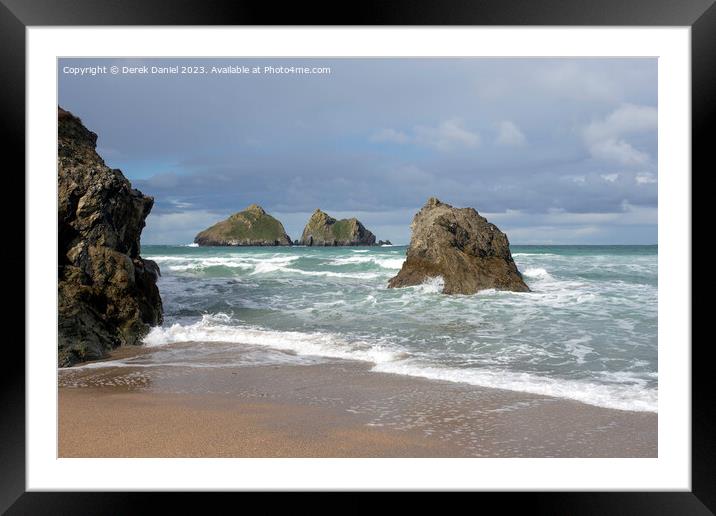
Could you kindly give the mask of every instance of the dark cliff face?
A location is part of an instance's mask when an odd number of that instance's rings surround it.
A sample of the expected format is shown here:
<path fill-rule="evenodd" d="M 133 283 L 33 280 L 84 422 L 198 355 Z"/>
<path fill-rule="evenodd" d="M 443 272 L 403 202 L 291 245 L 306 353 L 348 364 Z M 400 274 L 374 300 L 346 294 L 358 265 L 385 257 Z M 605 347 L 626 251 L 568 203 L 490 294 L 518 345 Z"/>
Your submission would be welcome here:
<path fill-rule="evenodd" d="M 519 292 L 529 291 L 511 256 L 507 236 L 472 208 L 455 208 L 432 197 L 415 216 L 411 225 L 412 235 L 405 261 L 399 273 L 389 281 L 389 288 L 411 286 L 423 283 L 426 279 L 439 276 L 444 280 L 443 292 L 447 294 L 472 294 L 485 289 L 509 290 Z"/>
<path fill-rule="evenodd" d="M 79 361 L 103 357 L 108 350 L 123 344 L 138 344 L 151 326 L 162 323 L 162 303 L 156 284 L 160 269 L 155 263 L 140 257 L 140 235 L 154 200 L 134 189 L 120 171 L 108 168 L 95 150 L 97 135 L 84 127 L 79 119 L 59 107 L 58 112 L 58 264 L 59 366 L 67 366 Z"/>

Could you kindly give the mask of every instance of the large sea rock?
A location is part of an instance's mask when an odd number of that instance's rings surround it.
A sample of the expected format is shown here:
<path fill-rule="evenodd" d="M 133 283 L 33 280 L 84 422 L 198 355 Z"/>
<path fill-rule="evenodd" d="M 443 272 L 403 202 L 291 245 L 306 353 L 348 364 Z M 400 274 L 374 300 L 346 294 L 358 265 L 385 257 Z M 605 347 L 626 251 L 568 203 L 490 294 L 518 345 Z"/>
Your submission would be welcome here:
<path fill-rule="evenodd" d="M 95 150 L 97 135 L 85 128 L 79 118 L 58 107 L 58 352 L 58 366 L 67 366 L 83 360 L 100 358 L 116 346 L 139 344 L 151 326 L 161 324 L 163 315 L 161 298 L 156 284 L 160 271 L 155 262 L 140 257 L 140 235 L 154 200 L 135 189 L 119 170 L 108 168 Z"/>
<path fill-rule="evenodd" d="M 270 215 L 260 206 L 252 204 L 243 211 L 236 213 L 201 232 L 195 237 L 194 242 L 202 246 L 292 246 L 292 241 L 285 231 L 282 223 Z"/>
<path fill-rule="evenodd" d="M 494 289 L 521 292 L 529 291 L 511 256 L 507 236 L 472 208 L 455 208 L 431 197 L 414 218 L 411 225 L 412 233 L 406 259 L 399 273 L 389 281 L 389 288 L 406 287 L 420 284 L 431 278 L 442 277 L 444 282 L 443 294 L 472 294 L 485 289 Z"/>
<path fill-rule="evenodd" d="M 315 209 L 304 229 L 300 243 L 301 245 L 312 246 L 352 246 L 375 245 L 376 239 L 375 235 L 364 227 L 362 223 L 355 218 L 337 220 L 319 209 Z"/>

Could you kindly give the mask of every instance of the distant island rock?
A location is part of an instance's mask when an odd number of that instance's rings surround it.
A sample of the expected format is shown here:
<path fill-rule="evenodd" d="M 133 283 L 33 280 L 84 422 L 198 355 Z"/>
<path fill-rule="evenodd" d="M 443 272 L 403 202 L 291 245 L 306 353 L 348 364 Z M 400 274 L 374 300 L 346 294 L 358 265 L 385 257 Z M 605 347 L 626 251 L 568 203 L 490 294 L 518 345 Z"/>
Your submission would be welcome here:
<path fill-rule="evenodd" d="M 101 358 L 111 349 L 124 344 L 139 344 L 152 326 L 161 324 L 163 316 L 162 303 L 156 283 L 160 273 L 157 263 L 140 257 L 140 235 L 154 200 L 135 189 L 119 170 L 108 168 L 96 151 L 97 135 L 85 128 L 80 119 L 58 106 L 58 366 L 65 367 L 84 360 Z"/>
<path fill-rule="evenodd" d="M 485 289 L 492 289 L 525 292 L 529 291 L 511 256 L 507 236 L 472 208 L 455 208 L 432 197 L 415 216 L 411 224 L 412 234 L 405 261 L 399 273 L 389 281 L 388 288 L 394 288 L 418 285 L 430 278 L 441 276 L 444 281 L 443 294 L 472 294 Z"/>
<path fill-rule="evenodd" d="M 393 245 L 390 240 L 379 240 L 376 244 L 376 245 L 381 246 L 391 246 Z"/>
<path fill-rule="evenodd" d="M 376 239 L 375 235 L 363 226 L 363 224 L 355 218 L 337 220 L 319 209 L 315 209 L 304 229 L 300 243 L 301 245 L 312 246 L 368 246 L 375 245 Z"/>
<path fill-rule="evenodd" d="M 236 213 L 201 232 L 195 238 L 193 242 L 201 246 L 291 246 L 292 242 L 280 221 L 270 215 L 259 205 L 252 204 L 243 211 Z"/>

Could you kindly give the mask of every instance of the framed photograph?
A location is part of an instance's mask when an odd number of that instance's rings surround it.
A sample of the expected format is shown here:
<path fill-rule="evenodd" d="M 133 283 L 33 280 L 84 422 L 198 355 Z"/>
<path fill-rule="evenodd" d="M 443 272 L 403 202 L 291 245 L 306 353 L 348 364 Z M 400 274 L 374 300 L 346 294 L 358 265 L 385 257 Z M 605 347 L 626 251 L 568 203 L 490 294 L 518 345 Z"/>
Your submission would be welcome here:
<path fill-rule="evenodd" d="M 453 2 L 453 9 L 382 3 L 350 20 L 328 11 L 275 12 L 252 3 L 164 6 L 159 3 L 3 2 L 1 45 L 5 76 L 5 142 L 26 174 L 7 174 L 8 193 L 24 202 L 25 225 L 14 224 L 10 242 L 24 242 L 24 263 L 8 261 L 14 272 L 24 267 L 24 319 L 25 352 L 18 352 L 4 381 L 2 506 L 9 514 L 132 510 L 141 502 L 137 491 L 361 490 L 372 491 L 531 491 L 525 499 L 536 512 L 709 514 L 716 506 L 710 377 L 707 356 L 692 341 L 691 285 L 692 169 L 706 166 L 706 131 L 712 124 L 716 9 L 706 0 L 661 6 L 580 1 L 564 6 Z"/>

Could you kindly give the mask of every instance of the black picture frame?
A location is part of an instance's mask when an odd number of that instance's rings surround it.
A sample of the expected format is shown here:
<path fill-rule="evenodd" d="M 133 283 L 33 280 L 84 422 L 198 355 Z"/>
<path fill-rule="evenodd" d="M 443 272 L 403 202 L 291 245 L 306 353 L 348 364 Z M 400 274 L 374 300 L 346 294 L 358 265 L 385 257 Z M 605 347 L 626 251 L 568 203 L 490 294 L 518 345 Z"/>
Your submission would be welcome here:
<path fill-rule="evenodd" d="M 6 242 L 12 243 L 12 253 L 2 253 L 4 279 L 11 282 L 12 296 L 6 321 L 24 321 L 25 299 L 24 277 L 31 272 L 25 266 L 25 226 L 18 223 L 18 213 L 25 213 L 25 29 L 29 26 L 136 25 L 517 25 L 691 26 L 692 50 L 692 170 L 714 171 L 709 128 L 713 130 L 716 111 L 716 12 L 714 0 L 447 0 L 433 2 L 410 0 L 391 1 L 367 0 L 350 4 L 335 2 L 331 4 L 286 2 L 279 6 L 267 1 L 135 0 L 0 0 L 0 60 L 3 157 L 12 157 L 14 165 L 3 174 L 4 189 L 18 206 L 3 203 L 6 214 Z M 498 502 L 502 511 L 526 505 L 532 513 L 543 514 L 713 514 L 716 510 L 716 434 L 710 425 L 716 416 L 711 394 L 716 391 L 709 354 L 710 339 L 692 347 L 692 488 L 691 492 L 547 493 L 484 493 L 479 496 Z M 24 327 L 13 323 L 15 335 L 7 336 L 4 344 L 5 370 L 0 376 L 0 510 L 12 514 L 123 514 L 147 508 L 148 498 L 160 497 L 165 511 L 172 504 L 190 510 L 187 494 L 25 492 L 25 353 L 19 342 L 25 340 Z M 689 346 L 691 342 L 672 344 Z"/>

